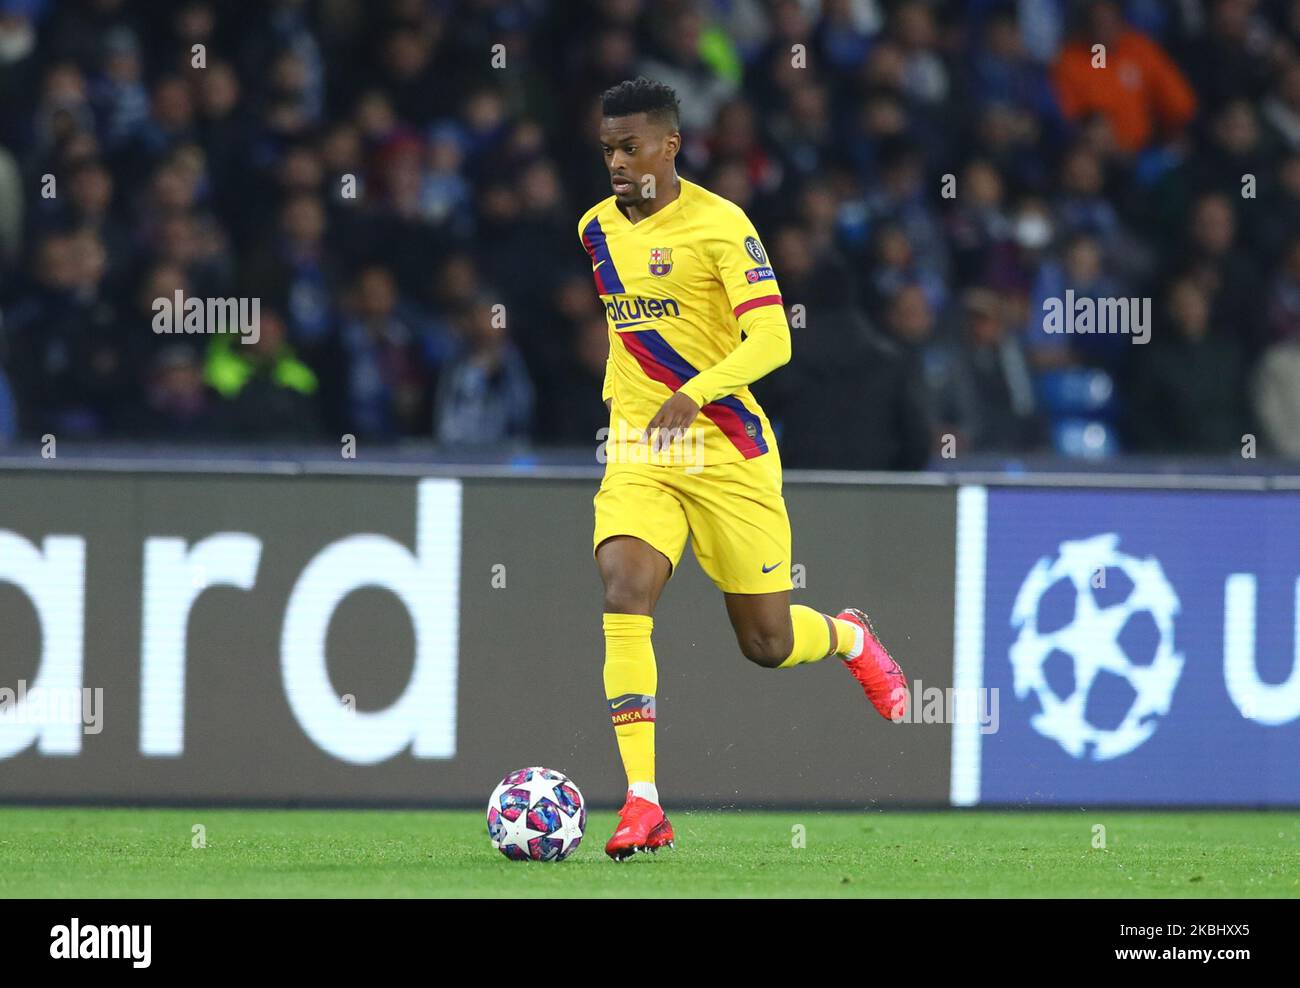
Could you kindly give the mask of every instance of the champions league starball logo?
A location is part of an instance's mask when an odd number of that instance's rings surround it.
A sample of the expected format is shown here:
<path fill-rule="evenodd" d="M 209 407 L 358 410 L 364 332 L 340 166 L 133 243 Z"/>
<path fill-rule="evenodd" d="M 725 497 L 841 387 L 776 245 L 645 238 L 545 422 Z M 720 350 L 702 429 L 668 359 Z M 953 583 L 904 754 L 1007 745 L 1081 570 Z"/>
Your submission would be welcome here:
<path fill-rule="evenodd" d="M 1118 552 L 1119 535 L 1113 533 L 1061 543 L 1056 559 L 1041 558 L 1027 576 L 1016 597 L 1010 624 L 1020 632 L 1010 651 L 1015 697 L 1039 706 L 1029 722 L 1039 734 L 1056 742 L 1073 758 L 1103 761 L 1129 754 L 1153 736 L 1160 717 L 1168 713 L 1185 660 L 1174 648 L 1174 618 L 1180 611 L 1179 599 L 1155 557 L 1141 559 Z"/>

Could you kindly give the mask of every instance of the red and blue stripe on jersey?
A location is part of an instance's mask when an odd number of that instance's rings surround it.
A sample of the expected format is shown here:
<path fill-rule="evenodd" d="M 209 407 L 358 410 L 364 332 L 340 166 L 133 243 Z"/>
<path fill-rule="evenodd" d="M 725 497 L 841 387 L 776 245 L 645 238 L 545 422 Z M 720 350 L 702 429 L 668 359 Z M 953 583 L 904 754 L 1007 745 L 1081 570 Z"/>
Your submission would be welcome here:
<path fill-rule="evenodd" d="M 638 362 L 647 375 L 675 392 L 688 380 L 700 372 L 687 361 L 655 330 L 637 330 L 617 333 L 625 346 Z M 768 448 L 760 417 L 747 408 L 740 399 L 732 394 L 704 405 L 701 412 L 715 424 L 746 459 L 765 454 Z"/>
<path fill-rule="evenodd" d="M 622 294 L 625 290 L 623 284 L 615 268 L 606 240 L 606 235 L 601 227 L 598 219 L 593 218 L 582 231 L 582 241 L 592 261 L 594 278 L 598 294 L 604 295 Z"/>

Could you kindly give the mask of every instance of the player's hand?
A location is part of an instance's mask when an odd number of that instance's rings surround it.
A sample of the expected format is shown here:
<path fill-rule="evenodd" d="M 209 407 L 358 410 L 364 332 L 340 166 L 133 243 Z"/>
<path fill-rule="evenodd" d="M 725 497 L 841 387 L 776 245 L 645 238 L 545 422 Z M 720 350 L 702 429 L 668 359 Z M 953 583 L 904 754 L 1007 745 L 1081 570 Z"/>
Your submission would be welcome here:
<path fill-rule="evenodd" d="M 646 428 L 643 439 L 650 438 L 652 452 L 666 451 L 673 442 L 681 438 L 700 412 L 700 406 L 688 396 L 680 392 L 676 392 L 664 403 Z"/>

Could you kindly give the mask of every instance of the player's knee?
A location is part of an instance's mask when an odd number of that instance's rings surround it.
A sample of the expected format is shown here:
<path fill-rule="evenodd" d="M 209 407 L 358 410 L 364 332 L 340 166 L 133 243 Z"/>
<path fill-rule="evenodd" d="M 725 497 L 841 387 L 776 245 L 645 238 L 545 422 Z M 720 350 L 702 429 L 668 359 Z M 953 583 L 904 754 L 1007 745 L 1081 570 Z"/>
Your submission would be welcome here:
<path fill-rule="evenodd" d="M 789 657 L 793 649 L 793 633 L 774 633 L 752 632 L 739 635 L 738 640 L 742 653 L 747 659 L 764 668 L 776 668 Z"/>
<path fill-rule="evenodd" d="M 604 609 L 606 613 L 613 613 L 647 615 L 652 614 L 652 598 L 651 589 L 647 586 L 640 586 L 635 582 L 614 581 L 606 586 L 604 594 Z"/>

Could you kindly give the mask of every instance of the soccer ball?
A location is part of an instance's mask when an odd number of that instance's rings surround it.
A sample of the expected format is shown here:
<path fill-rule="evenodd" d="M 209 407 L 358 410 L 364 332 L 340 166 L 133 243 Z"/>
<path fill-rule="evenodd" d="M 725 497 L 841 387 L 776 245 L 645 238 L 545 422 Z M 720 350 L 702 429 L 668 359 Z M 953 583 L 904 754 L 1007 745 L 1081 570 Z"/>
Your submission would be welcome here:
<path fill-rule="evenodd" d="M 511 772 L 497 785 L 489 800 L 486 817 L 488 833 L 494 847 L 511 860 L 562 861 L 577 849 L 585 830 L 586 808 L 578 787 L 562 773 L 542 767 L 532 767 Z"/>
<path fill-rule="evenodd" d="M 1061 544 L 1056 559 L 1041 558 L 1023 583 L 1013 607 L 1012 624 L 1020 632 L 1010 651 L 1016 697 L 1039 706 L 1030 723 L 1038 733 L 1057 742 L 1071 758 L 1104 761 L 1128 754 L 1151 738 L 1161 717 L 1168 714 L 1185 659 L 1175 647 L 1174 624 L 1181 603 L 1156 558 L 1137 559 L 1118 550 L 1119 535 L 1111 533 Z"/>

